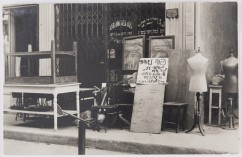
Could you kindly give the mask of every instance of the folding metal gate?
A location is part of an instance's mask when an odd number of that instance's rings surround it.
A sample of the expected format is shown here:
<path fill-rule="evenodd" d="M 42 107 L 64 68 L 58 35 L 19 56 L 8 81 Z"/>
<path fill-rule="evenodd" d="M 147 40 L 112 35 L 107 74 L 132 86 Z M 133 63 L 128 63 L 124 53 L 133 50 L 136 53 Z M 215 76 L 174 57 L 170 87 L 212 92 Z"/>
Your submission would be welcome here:
<path fill-rule="evenodd" d="M 73 41 L 78 41 L 78 80 L 84 85 L 82 86 L 90 87 L 94 85 L 100 85 L 101 82 L 115 82 L 120 79 L 113 69 L 121 69 L 122 65 L 122 40 L 123 36 L 144 35 L 147 37 L 150 35 L 164 35 L 165 7 L 165 3 L 118 3 L 104 4 L 92 3 L 88 4 L 55 4 L 55 29 L 56 49 L 63 50 L 71 50 Z M 114 49 L 118 61 L 113 65 L 108 64 L 107 53 L 108 49 Z M 60 68 L 66 69 L 68 72 L 68 63 L 60 64 Z"/>

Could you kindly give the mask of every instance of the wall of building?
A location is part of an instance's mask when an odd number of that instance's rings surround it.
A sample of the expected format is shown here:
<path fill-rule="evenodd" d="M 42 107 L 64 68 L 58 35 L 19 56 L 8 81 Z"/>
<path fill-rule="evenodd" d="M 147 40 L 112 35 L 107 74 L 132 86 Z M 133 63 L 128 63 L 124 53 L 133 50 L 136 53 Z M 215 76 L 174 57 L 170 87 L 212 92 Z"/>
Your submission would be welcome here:
<path fill-rule="evenodd" d="M 50 51 L 51 49 L 51 40 L 54 40 L 54 34 L 55 30 L 54 29 L 55 21 L 54 8 L 54 4 L 39 4 L 39 51 Z M 39 75 L 42 76 L 50 76 L 51 74 L 51 64 L 50 59 L 40 59 L 39 64 Z"/>
<path fill-rule="evenodd" d="M 202 51 L 205 57 L 209 59 L 209 67 L 207 71 L 207 77 L 210 82 L 211 77 L 216 74 L 221 74 L 221 68 L 220 61 L 225 59 L 229 55 L 229 51 L 233 48 L 235 57 L 239 56 L 238 55 L 238 38 L 237 33 L 238 35 L 237 22 L 237 2 L 225 2 L 223 3 L 198 3 L 197 6 L 197 32 L 196 45 L 201 47 L 201 51 Z M 225 104 L 226 98 L 223 96 L 222 104 Z M 204 103 L 205 107 L 208 112 L 208 103 Z M 204 101 L 208 102 L 208 95 Z M 205 114 L 205 118 L 207 118 L 207 114 Z"/>
<path fill-rule="evenodd" d="M 195 3 L 176 3 L 172 2 L 170 3 L 166 3 L 166 9 L 171 9 L 178 8 L 178 18 L 170 19 L 166 18 L 166 35 L 175 35 L 175 51 L 176 55 L 170 54 L 170 57 L 172 57 L 169 62 L 170 69 L 168 72 L 168 80 L 169 84 L 166 89 L 166 101 L 175 101 L 184 102 L 188 103 L 187 118 L 187 128 L 191 127 L 193 120 L 193 108 L 194 103 L 195 93 L 188 91 L 188 87 L 190 78 L 190 73 L 186 61 L 190 56 L 194 55 L 195 43 Z"/>
<path fill-rule="evenodd" d="M 238 52 L 237 44 L 238 46 L 237 38 L 237 3 L 226 3 L 166 3 L 166 9 L 178 8 L 179 12 L 179 18 L 175 19 L 166 19 L 166 35 L 175 35 L 175 43 L 176 49 L 182 53 L 180 57 L 188 57 L 188 54 L 183 52 L 191 51 L 190 52 L 189 56 L 193 56 L 196 49 L 200 47 L 202 53 L 205 57 L 209 59 L 209 67 L 207 71 L 207 79 L 209 84 L 212 75 L 220 73 L 220 61 L 227 57 L 231 48 L 234 49 L 235 56 L 238 56 L 237 50 Z M 189 128 L 193 121 L 193 116 L 194 94 L 188 91 L 187 88 L 190 78 L 190 74 L 185 64 L 182 64 L 186 73 L 188 77 L 182 76 L 185 81 L 181 79 L 171 79 L 171 83 L 178 81 L 177 85 L 182 84 L 184 86 L 178 86 L 174 89 L 166 89 L 167 91 L 166 95 L 170 95 L 170 101 L 184 101 L 189 104 L 187 118 L 187 127 Z M 203 107 L 201 111 L 203 116 L 202 119 L 207 119 L 208 105 L 208 92 L 205 92 L 203 99 Z M 176 91 L 182 91 L 184 94 L 178 94 L 180 93 Z M 173 95 L 169 94 L 173 91 Z M 177 76 L 173 76 L 177 78 Z"/>
<path fill-rule="evenodd" d="M 238 49 L 237 22 L 237 2 L 224 2 L 222 3 L 197 3 L 197 10 L 199 14 L 197 16 L 197 32 L 196 45 L 200 47 L 203 53 L 210 61 L 210 65 L 208 71 L 208 75 L 220 73 L 220 61 L 225 59 L 228 56 L 230 49 L 234 49 L 235 56 L 237 57 L 238 53 Z"/>
<path fill-rule="evenodd" d="M 54 40 L 54 16 L 54 4 L 39 4 L 39 51 L 50 51 L 51 47 L 51 40 Z M 40 76 L 45 76 L 50 75 L 51 71 L 51 67 L 50 60 L 48 59 L 41 59 L 39 65 L 39 72 Z M 12 98 L 12 94 L 4 91 L 3 93 L 4 97 L 4 108 L 8 108 L 16 102 L 16 98 Z M 10 38 L 10 39 L 12 43 L 15 41 L 13 37 Z M 14 23 L 10 23 L 10 26 L 13 27 Z M 12 7 L 18 7 L 18 5 L 14 6 Z M 15 44 L 11 43 L 12 44 L 14 45 Z M 12 76 L 14 75 L 13 73 Z"/>

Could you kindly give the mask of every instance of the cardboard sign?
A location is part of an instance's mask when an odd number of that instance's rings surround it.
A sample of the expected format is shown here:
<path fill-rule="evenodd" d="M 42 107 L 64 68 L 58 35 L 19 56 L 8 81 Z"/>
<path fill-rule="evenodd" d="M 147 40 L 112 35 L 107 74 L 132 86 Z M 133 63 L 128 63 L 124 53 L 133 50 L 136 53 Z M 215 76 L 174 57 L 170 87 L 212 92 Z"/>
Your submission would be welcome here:
<path fill-rule="evenodd" d="M 131 126 L 130 130 L 133 132 L 146 133 L 160 133 L 162 122 L 164 95 L 165 89 L 165 85 L 163 84 L 152 84 L 142 85 L 140 84 L 136 86 L 135 92 L 134 103 L 131 122 Z"/>
<path fill-rule="evenodd" d="M 139 62 L 138 74 L 136 83 L 141 84 L 151 84 L 166 83 L 167 79 L 168 65 L 168 58 L 141 58 Z"/>

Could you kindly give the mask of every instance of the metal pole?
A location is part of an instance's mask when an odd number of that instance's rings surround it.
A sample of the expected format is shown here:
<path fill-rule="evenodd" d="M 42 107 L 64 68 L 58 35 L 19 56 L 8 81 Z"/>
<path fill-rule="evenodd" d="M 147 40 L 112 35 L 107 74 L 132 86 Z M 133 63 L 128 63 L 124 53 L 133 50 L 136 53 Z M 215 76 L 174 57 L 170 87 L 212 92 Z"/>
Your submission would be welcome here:
<path fill-rule="evenodd" d="M 79 120 L 78 135 L 78 155 L 85 155 L 85 142 L 86 144 L 85 137 L 86 129 L 85 122 L 84 122 L 80 120 Z"/>

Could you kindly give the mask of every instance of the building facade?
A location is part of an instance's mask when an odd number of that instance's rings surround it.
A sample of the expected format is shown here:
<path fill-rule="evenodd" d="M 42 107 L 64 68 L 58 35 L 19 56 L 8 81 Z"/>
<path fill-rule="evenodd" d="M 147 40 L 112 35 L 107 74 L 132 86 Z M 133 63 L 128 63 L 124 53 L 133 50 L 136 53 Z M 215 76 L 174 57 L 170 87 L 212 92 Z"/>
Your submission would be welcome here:
<path fill-rule="evenodd" d="M 46 51 L 51 49 L 51 40 L 55 40 L 55 48 L 58 50 L 71 50 L 73 41 L 78 41 L 78 81 L 81 82 L 83 87 L 92 87 L 95 85 L 100 86 L 102 82 L 115 83 L 123 79 L 115 72 L 115 69 L 122 69 L 123 37 L 143 35 L 148 43 L 149 36 L 175 36 L 175 51 L 170 63 L 173 68 L 172 72 L 168 73 L 168 84 L 166 88 L 165 97 L 165 101 L 174 101 L 187 102 L 189 105 L 187 118 L 188 120 L 187 127 L 191 126 L 193 118 L 194 93 L 188 91 L 189 79 L 190 74 L 185 62 L 183 62 L 186 57 L 192 56 L 199 46 L 203 55 L 209 59 L 209 68 L 207 72 L 207 81 L 211 82 L 211 76 L 221 73 L 220 62 L 228 56 L 230 49 L 233 49 L 236 57 L 238 56 L 238 37 L 237 14 L 237 2 L 210 3 L 191 2 L 183 3 L 168 2 L 164 3 L 114 3 L 110 4 L 106 3 L 100 4 L 96 3 L 90 4 L 56 4 L 12 5 L 3 7 L 4 41 L 4 49 L 6 53 L 17 52 L 27 52 L 30 44 L 32 51 Z M 32 75 L 48 76 L 51 73 L 50 68 L 51 65 L 49 59 L 42 59 L 37 63 L 32 61 Z M 11 75 L 20 76 L 27 74 L 25 68 L 27 63 L 23 60 L 12 61 L 13 66 L 9 70 Z M 67 62 L 59 61 L 59 68 L 66 69 L 65 72 L 68 73 L 68 68 L 73 65 Z M 202 111 L 206 117 L 208 105 L 208 94 L 204 93 L 204 108 Z M 114 53 L 116 59 L 113 64 L 109 59 L 111 49 Z M 4 99 L 11 104 L 10 93 L 4 93 Z M 148 57 L 148 44 L 146 44 L 144 57 Z M 168 15 L 172 10 L 174 15 Z"/>

